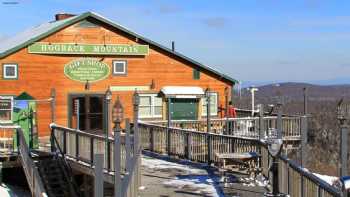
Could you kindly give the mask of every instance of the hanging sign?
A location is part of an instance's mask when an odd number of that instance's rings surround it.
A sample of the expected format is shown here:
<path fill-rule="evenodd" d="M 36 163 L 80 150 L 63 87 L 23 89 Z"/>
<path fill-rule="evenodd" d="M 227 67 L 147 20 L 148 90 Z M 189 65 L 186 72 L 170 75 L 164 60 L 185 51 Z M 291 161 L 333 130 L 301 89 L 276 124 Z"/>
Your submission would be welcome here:
<path fill-rule="evenodd" d="M 149 51 L 149 45 L 138 45 L 116 44 L 86 44 L 64 43 L 50 43 L 36 42 L 28 47 L 28 53 L 43 54 L 74 54 L 97 55 L 148 55 Z"/>
<path fill-rule="evenodd" d="M 102 62 L 98 59 L 88 58 L 83 58 L 75 60 L 74 60 L 65 65 L 64 70 L 64 74 L 69 78 L 76 81 L 85 82 L 87 81 L 92 82 L 98 81 L 104 79 L 109 76 L 110 72 L 110 68 L 109 67 L 106 63 Z"/>

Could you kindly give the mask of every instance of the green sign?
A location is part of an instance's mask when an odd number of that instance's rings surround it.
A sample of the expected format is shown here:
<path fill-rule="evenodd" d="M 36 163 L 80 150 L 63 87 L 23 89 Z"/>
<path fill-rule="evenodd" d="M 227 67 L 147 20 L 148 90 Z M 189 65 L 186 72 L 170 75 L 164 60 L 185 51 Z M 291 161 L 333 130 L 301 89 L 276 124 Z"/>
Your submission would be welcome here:
<path fill-rule="evenodd" d="M 110 70 L 109 66 L 105 63 L 100 61 L 99 59 L 87 58 L 83 58 L 75 60 L 74 60 L 64 66 L 64 74 L 69 78 L 76 81 L 85 82 L 87 81 L 92 82 L 98 81 L 106 78 L 110 74 Z"/>
<path fill-rule="evenodd" d="M 85 44 L 63 43 L 46 43 L 38 42 L 33 44 L 28 47 L 28 53 L 47 54 L 73 54 L 106 55 L 148 55 L 149 51 L 149 45 L 138 45 L 116 44 L 105 44 L 107 45 L 99 44 Z"/>

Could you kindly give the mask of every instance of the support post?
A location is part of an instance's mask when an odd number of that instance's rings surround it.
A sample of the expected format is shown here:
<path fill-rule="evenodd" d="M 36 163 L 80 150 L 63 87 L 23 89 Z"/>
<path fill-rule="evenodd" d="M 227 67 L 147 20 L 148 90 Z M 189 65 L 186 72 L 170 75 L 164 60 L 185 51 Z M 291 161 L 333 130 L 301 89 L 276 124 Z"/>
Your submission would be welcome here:
<path fill-rule="evenodd" d="M 341 130 L 340 147 L 341 164 L 340 173 L 340 177 L 346 176 L 348 173 L 347 165 L 348 157 L 348 132 L 349 128 L 348 124 L 344 121 L 345 122 L 341 123 L 340 130 Z"/>
<path fill-rule="evenodd" d="M 122 197 L 122 190 L 121 171 L 121 143 L 120 136 L 121 138 L 120 131 L 120 126 L 118 125 L 116 125 L 114 132 L 114 166 L 115 170 L 114 179 L 115 177 L 114 186 L 114 197 Z"/>
<path fill-rule="evenodd" d="M 111 93 L 109 86 L 105 94 L 104 103 L 104 120 L 105 140 L 105 154 L 107 165 L 107 171 L 109 171 L 110 167 L 110 156 L 109 139 L 109 133 L 111 130 L 110 125 L 110 121 L 111 107 L 110 107 L 112 96 L 112 91 Z"/>
<path fill-rule="evenodd" d="M 303 89 L 304 103 L 304 115 L 307 115 L 308 113 L 308 90 L 305 86 Z"/>
<path fill-rule="evenodd" d="M 148 128 L 150 129 L 150 150 L 153 152 L 155 152 L 155 139 L 153 127 Z"/>
<path fill-rule="evenodd" d="M 136 197 L 138 194 L 138 190 L 141 184 L 141 173 L 140 169 L 141 161 L 141 149 L 142 149 L 141 145 L 142 141 L 141 140 L 141 136 L 138 123 L 139 117 L 139 108 L 140 100 L 139 95 L 136 90 L 133 98 L 134 109 L 133 107 L 134 113 L 134 157 L 138 158 L 137 159 L 137 164 L 135 172 L 137 174 L 133 176 L 138 180 L 133 179 L 136 183 L 134 187 L 134 193 Z"/>
<path fill-rule="evenodd" d="M 94 172 L 95 176 L 94 177 L 94 196 L 97 197 L 104 196 L 103 185 L 103 169 L 104 155 L 102 154 L 95 154 L 94 157 L 94 163 L 95 167 Z"/>
<path fill-rule="evenodd" d="M 171 98 L 168 98 L 168 108 L 167 113 L 168 111 L 167 117 L 168 121 L 167 119 L 167 134 L 166 132 L 167 140 L 167 152 L 170 157 L 171 153 L 171 137 L 170 133 L 171 121 L 171 114 L 170 110 L 171 106 Z"/>
<path fill-rule="evenodd" d="M 263 104 L 260 104 L 259 107 L 259 139 L 263 139 L 265 136 L 265 131 L 264 116 L 264 108 Z"/>
<path fill-rule="evenodd" d="M 211 101 L 210 98 L 210 90 L 208 87 L 206 91 L 207 101 L 207 107 L 206 105 L 207 109 L 207 138 L 208 154 L 207 152 L 208 156 L 208 164 L 210 165 L 212 161 L 212 157 L 211 159 L 212 154 L 211 137 L 210 138 L 211 126 L 211 122 L 210 117 L 211 119 L 210 104 L 211 104 L 210 101 Z"/>
<path fill-rule="evenodd" d="M 190 132 L 188 132 L 187 135 L 187 142 L 186 140 L 187 144 L 187 148 L 186 152 L 187 151 L 186 155 L 188 160 L 191 160 L 192 156 L 191 157 L 192 151 L 192 136 Z"/>
<path fill-rule="evenodd" d="M 225 133 L 223 134 L 229 135 L 229 126 L 228 117 L 229 113 L 228 108 L 229 104 L 228 95 L 229 94 L 228 87 L 226 87 L 225 90 L 225 131 L 224 129 Z"/>
<path fill-rule="evenodd" d="M 276 124 L 277 128 L 276 128 L 277 130 L 277 138 L 282 139 L 283 139 L 282 123 L 282 105 L 283 104 L 279 103 L 277 105 L 277 126 Z"/>
<path fill-rule="evenodd" d="M 301 117 L 301 166 L 304 167 L 306 166 L 307 160 L 307 152 L 306 148 L 308 139 L 307 140 L 308 134 L 307 136 L 308 128 L 307 121 L 307 117 L 306 115 Z"/>
<path fill-rule="evenodd" d="M 51 91 L 51 100 L 52 98 L 51 103 L 51 122 L 54 123 L 55 123 L 56 117 L 55 111 L 56 101 L 56 92 L 55 88 L 52 88 Z"/>

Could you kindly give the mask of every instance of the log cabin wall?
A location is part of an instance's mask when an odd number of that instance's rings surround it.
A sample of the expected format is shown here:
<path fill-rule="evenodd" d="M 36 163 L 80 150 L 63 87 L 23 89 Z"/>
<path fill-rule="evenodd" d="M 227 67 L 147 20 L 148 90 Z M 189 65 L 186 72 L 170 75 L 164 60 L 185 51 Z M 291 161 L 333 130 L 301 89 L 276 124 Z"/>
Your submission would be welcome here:
<path fill-rule="evenodd" d="M 18 63 L 18 80 L 7 80 L 0 78 L 0 95 L 18 95 L 25 91 L 36 99 L 45 99 L 50 97 L 50 90 L 55 87 L 57 96 L 56 107 L 56 123 L 68 126 L 68 95 L 72 93 L 103 93 L 107 90 L 108 86 L 149 86 L 154 80 L 154 89 L 145 92 L 150 92 L 159 93 L 160 89 L 165 86 L 198 86 L 204 89 L 208 87 L 213 91 L 218 93 L 218 106 L 225 106 L 225 88 L 227 87 L 230 94 L 233 83 L 210 72 L 201 69 L 200 80 L 193 79 L 193 68 L 198 68 L 197 66 L 155 46 L 150 45 L 149 54 L 144 56 L 86 55 L 61 55 L 29 54 L 26 47 L 1 59 L 0 64 L 7 63 Z M 140 41 L 131 36 L 98 21 L 91 19 L 89 21 L 98 25 L 95 27 L 83 27 L 78 23 L 67 27 L 37 42 L 63 43 L 114 44 L 148 44 Z M 115 76 L 111 73 L 106 79 L 96 82 L 91 83 L 88 91 L 85 90 L 85 83 L 80 82 L 69 79 L 64 74 L 64 66 L 73 60 L 86 57 L 97 58 L 109 65 L 112 73 L 112 60 L 127 60 L 127 75 L 123 76 Z M 39 136 L 49 135 L 48 126 L 51 120 L 50 104 L 38 105 L 37 113 Z M 117 96 L 119 96 L 123 104 L 125 111 L 125 117 L 133 118 L 132 101 L 133 91 L 114 91 L 112 105 Z M 0 73 L 4 72 L 2 66 L 0 67 Z"/>

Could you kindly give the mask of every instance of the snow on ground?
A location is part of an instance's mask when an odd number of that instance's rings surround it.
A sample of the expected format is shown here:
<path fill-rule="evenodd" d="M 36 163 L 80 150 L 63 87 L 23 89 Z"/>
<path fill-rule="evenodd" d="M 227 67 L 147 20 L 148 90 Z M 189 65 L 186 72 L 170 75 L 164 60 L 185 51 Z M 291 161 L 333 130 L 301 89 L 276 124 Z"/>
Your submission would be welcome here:
<path fill-rule="evenodd" d="M 174 179 L 167 181 L 163 181 L 163 186 L 168 187 L 185 190 L 194 193 L 212 197 L 221 197 L 225 196 L 220 192 L 219 186 L 215 183 L 217 178 L 212 176 L 208 174 L 207 170 L 198 168 L 195 168 L 188 165 L 184 165 L 153 158 L 147 157 L 142 157 L 142 166 L 150 169 L 173 173 L 175 170 L 176 174 Z"/>
<path fill-rule="evenodd" d="M 3 184 L 0 185 L 0 196 L 3 197 L 28 197 L 30 196 L 30 192 L 28 191 L 26 191 L 18 187 L 14 186 L 7 185 L 3 183 Z"/>

